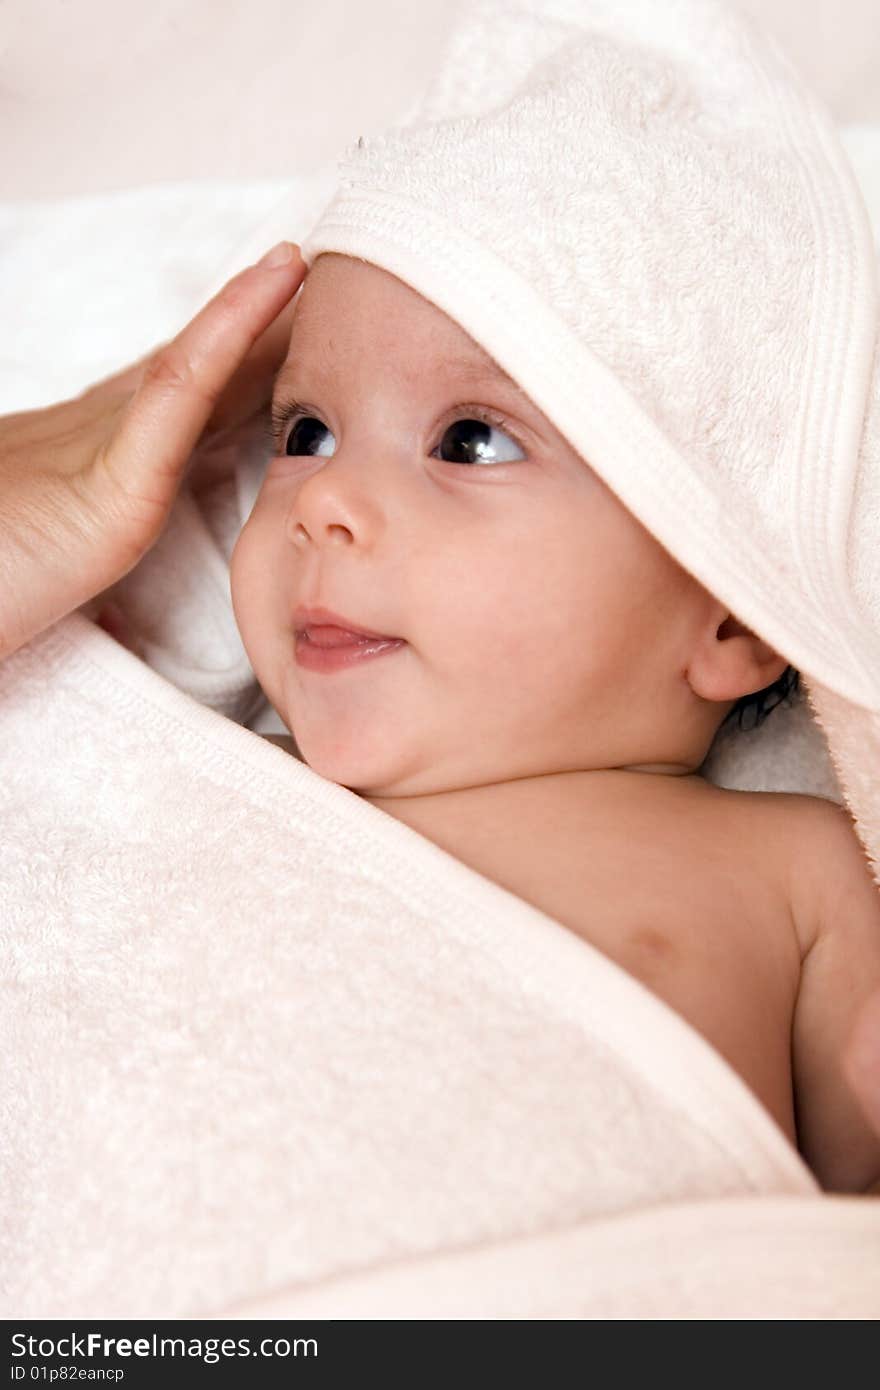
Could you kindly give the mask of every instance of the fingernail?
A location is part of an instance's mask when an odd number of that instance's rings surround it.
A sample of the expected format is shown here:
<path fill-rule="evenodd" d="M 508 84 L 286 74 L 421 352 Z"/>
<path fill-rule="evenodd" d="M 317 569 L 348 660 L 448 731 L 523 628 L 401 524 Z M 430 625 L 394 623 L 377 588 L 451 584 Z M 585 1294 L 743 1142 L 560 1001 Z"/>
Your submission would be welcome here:
<path fill-rule="evenodd" d="M 263 256 L 256 264 L 262 268 L 275 268 L 289 263 L 293 258 L 293 248 L 290 242 L 285 240 L 280 242 Z"/>

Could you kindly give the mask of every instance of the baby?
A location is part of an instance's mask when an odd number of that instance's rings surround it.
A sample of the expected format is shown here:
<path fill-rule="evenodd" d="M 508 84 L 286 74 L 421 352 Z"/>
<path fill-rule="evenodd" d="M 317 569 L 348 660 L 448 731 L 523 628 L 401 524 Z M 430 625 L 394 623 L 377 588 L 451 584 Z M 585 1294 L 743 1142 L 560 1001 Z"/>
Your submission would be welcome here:
<path fill-rule="evenodd" d="M 829 1191 L 866 1192 L 880 1177 L 880 1143 L 845 1080 L 840 1061 L 858 1006 L 880 983 L 880 897 L 846 809 L 814 796 L 728 791 L 699 774 L 719 725 L 743 696 L 776 683 L 788 664 L 687 573 L 634 517 L 519 388 L 457 323 L 399 279 L 369 262 L 329 252 L 318 256 L 296 301 L 288 355 L 274 388 L 275 449 L 258 497 L 231 556 L 231 593 L 242 640 L 265 693 L 295 737 L 285 744 L 317 773 L 350 789 L 582 936 L 646 985 L 693 1025 L 741 1075 Z M 330 650 L 332 624 L 385 636 Z"/>

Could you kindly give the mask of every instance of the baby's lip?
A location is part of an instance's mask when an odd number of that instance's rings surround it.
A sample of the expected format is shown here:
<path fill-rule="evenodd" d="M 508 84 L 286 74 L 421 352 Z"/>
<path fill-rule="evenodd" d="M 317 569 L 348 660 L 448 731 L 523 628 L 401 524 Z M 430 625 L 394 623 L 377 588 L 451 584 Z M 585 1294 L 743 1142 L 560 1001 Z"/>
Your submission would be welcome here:
<path fill-rule="evenodd" d="M 297 635 L 314 628 L 330 628 L 338 630 L 342 634 L 348 634 L 359 640 L 366 638 L 387 641 L 400 641 L 404 639 L 367 628 L 342 615 L 323 607 L 308 607 L 300 605 L 294 610 L 293 617 L 294 629 Z"/>

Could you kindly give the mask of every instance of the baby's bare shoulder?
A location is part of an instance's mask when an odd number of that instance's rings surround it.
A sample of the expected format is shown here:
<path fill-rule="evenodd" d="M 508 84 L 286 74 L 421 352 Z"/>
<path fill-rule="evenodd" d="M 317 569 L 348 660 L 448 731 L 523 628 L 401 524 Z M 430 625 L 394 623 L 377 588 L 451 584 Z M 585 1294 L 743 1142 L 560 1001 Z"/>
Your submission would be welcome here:
<path fill-rule="evenodd" d="M 827 866 L 830 855 L 852 858 L 854 833 L 852 818 L 845 807 L 825 798 L 802 793 L 748 791 L 711 787 L 715 815 L 706 819 L 707 834 L 718 834 L 718 820 L 722 821 L 729 835 L 735 835 L 737 846 L 747 845 L 756 868 L 759 864 L 777 877 L 781 890 L 788 902 L 802 957 L 806 955 L 816 936 L 819 919 L 818 903 L 827 881 Z M 701 812 L 700 801 L 695 800 L 695 809 Z"/>
<path fill-rule="evenodd" d="M 863 908 L 871 904 L 872 875 L 851 814 L 846 806 L 827 798 L 805 794 L 775 793 L 764 795 L 766 817 L 773 830 L 776 851 L 786 875 L 786 886 L 803 959 L 807 958 L 822 932 L 827 934 L 830 924 L 841 920 L 838 910 L 842 890 L 860 896 Z"/>
<path fill-rule="evenodd" d="M 850 824 L 848 814 L 834 803 L 819 797 L 800 793 L 755 791 L 722 788 L 706 781 L 704 795 L 695 788 L 692 804 L 695 825 L 709 839 L 723 838 L 739 855 L 748 855 L 750 866 L 777 878 L 782 893 L 788 898 L 805 954 L 808 944 L 810 912 L 806 909 L 812 894 L 803 894 L 804 870 L 812 862 L 814 841 L 832 832 L 834 822 L 844 819 Z"/>

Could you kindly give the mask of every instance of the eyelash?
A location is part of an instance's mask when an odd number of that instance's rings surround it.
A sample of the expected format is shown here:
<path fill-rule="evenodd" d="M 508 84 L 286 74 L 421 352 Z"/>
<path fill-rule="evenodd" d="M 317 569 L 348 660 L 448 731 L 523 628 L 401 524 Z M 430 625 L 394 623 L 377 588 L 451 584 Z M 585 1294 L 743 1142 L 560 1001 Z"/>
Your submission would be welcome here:
<path fill-rule="evenodd" d="M 292 426 L 301 418 L 312 415 L 300 402 L 290 399 L 283 403 L 272 403 L 269 416 L 264 431 L 266 442 L 275 455 L 281 454 L 285 443 L 283 438 L 285 427 Z M 444 430 L 457 419 L 477 418 L 507 432 L 517 445 L 526 453 L 525 446 L 503 416 L 487 407 L 465 405 L 454 408 L 445 425 Z M 454 468 L 474 465 L 453 464 Z"/>

